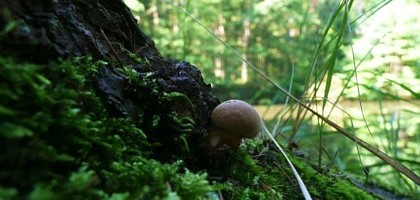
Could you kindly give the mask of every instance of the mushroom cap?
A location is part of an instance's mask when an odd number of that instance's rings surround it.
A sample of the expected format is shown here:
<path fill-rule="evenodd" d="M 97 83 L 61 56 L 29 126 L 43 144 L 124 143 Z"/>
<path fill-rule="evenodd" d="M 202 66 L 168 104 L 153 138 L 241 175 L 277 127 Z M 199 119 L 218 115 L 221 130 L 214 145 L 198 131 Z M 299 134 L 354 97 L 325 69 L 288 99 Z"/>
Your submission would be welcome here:
<path fill-rule="evenodd" d="M 211 117 L 212 125 L 215 127 L 223 129 L 228 131 L 234 134 L 242 136 L 240 137 L 254 138 L 258 134 L 261 127 L 261 120 L 260 116 L 256 110 L 249 104 L 244 101 L 240 100 L 229 100 L 220 104 L 214 109 Z"/>

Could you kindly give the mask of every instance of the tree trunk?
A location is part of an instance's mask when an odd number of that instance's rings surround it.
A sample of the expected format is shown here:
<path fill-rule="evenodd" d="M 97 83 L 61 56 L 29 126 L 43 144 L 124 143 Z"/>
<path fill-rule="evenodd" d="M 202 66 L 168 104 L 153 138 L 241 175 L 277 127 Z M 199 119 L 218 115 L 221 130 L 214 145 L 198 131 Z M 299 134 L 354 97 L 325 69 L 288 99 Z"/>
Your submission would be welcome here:
<path fill-rule="evenodd" d="M 153 138 L 164 145 L 173 145 L 163 149 L 157 154 L 164 155 L 182 144 L 173 141 L 173 138 L 180 134 L 186 133 L 186 139 L 193 148 L 197 146 L 197 141 L 205 132 L 211 110 L 218 104 L 218 100 L 211 94 L 211 87 L 203 81 L 200 71 L 188 62 L 182 62 L 163 58 L 153 43 L 139 28 L 130 11 L 121 0 L 1 0 L 0 5 L 0 27 L 3 31 L 0 35 L 0 55 L 16 57 L 20 60 L 43 64 L 62 58 L 90 55 L 97 60 L 103 60 L 108 63 L 105 67 L 101 68 L 97 79 L 97 90 L 107 104 L 111 113 L 117 116 L 125 115 L 133 118 L 137 125 Z M 120 69 L 124 67 L 134 69 L 137 74 L 137 80 L 143 81 L 147 85 L 140 91 L 134 91 L 126 88 L 130 86 L 127 76 Z M 195 123 L 192 129 L 185 128 L 180 119 L 193 119 Z"/>

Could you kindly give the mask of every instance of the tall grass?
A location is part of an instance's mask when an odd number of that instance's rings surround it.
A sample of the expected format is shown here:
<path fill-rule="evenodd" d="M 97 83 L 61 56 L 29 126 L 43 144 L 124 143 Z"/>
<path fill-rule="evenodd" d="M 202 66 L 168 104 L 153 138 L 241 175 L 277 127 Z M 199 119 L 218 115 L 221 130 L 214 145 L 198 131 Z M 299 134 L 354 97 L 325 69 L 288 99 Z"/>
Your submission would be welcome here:
<path fill-rule="evenodd" d="M 353 47 L 350 48 L 353 62 L 353 71 L 346 76 L 345 83 L 335 100 L 329 97 L 333 76 L 336 72 L 335 70 L 337 53 L 341 48 L 344 37 L 352 38 L 352 25 L 362 23 L 372 15 L 392 1 L 382 1 L 370 9 L 364 14 L 351 19 L 350 12 L 354 1 L 340 1 L 334 8 L 325 24 L 318 46 L 315 49 L 311 71 L 307 76 L 305 88 L 308 107 L 315 106 L 322 106 L 314 112 L 309 109 L 298 102 L 297 106 L 299 111 L 304 116 L 297 116 L 294 126 L 298 126 L 304 122 L 305 116 L 309 112 L 305 112 L 304 109 L 311 111 L 310 113 L 318 117 L 317 128 L 314 132 L 319 135 L 318 139 L 319 143 L 318 150 L 318 168 L 321 169 L 324 162 L 329 166 L 334 163 L 339 151 L 334 152 L 334 156 L 326 155 L 330 160 L 326 162 L 321 161 L 326 148 L 329 144 L 323 144 L 324 138 L 326 123 L 335 128 L 338 132 L 354 141 L 360 166 L 360 171 L 366 173 L 367 177 L 373 176 L 381 180 L 379 174 L 372 174 L 363 163 L 365 156 L 360 155 L 359 145 L 371 152 L 375 156 L 393 167 L 397 171 L 390 172 L 394 178 L 395 182 L 399 183 L 404 182 L 404 185 L 399 184 L 404 192 L 408 191 L 413 192 L 418 187 L 420 179 L 413 170 L 419 171 L 417 166 L 410 164 L 411 170 L 398 162 L 398 153 L 404 154 L 403 150 L 397 148 L 398 133 L 401 125 L 401 118 L 397 118 L 398 114 L 394 113 L 390 116 L 386 116 L 380 107 L 382 122 L 384 129 L 374 133 L 371 130 L 372 123 L 368 123 L 368 120 L 364 112 L 363 101 L 360 95 L 360 91 L 358 82 L 358 68 L 370 52 L 375 46 L 370 49 L 362 59 L 356 60 Z M 352 79 L 355 79 L 359 96 L 358 100 L 364 127 L 370 135 L 371 139 L 383 137 L 382 132 L 386 133 L 387 137 L 386 147 L 379 148 L 363 141 L 356 134 L 361 131 L 356 131 L 351 116 L 349 118 L 350 125 L 348 129 L 342 130 L 343 127 L 337 125 L 329 122 L 328 116 L 334 111 L 340 110 L 343 108 L 338 108 L 338 104 L 345 90 Z M 403 84 L 395 83 L 409 92 L 416 98 L 419 94 Z M 325 62 L 320 62 L 319 55 L 330 55 Z M 335 23 L 341 24 L 339 30 L 332 30 L 331 26 Z M 393 94 L 385 93 L 386 96 L 392 96 L 394 100 L 404 100 Z M 293 141 L 297 131 L 290 135 L 289 141 Z M 323 89 L 323 96 L 318 96 L 321 88 Z M 401 176 L 406 175 L 412 182 L 411 182 Z M 320 98 L 322 100 L 320 105 L 316 103 Z M 407 164 L 413 163 L 417 163 L 411 159 Z M 379 107 L 382 99 L 377 100 Z M 391 128 L 384 128 L 389 124 Z M 419 139 L 415 143 L 419 144 Z M 376 181 L 372 179 L 373 184 Z"/>

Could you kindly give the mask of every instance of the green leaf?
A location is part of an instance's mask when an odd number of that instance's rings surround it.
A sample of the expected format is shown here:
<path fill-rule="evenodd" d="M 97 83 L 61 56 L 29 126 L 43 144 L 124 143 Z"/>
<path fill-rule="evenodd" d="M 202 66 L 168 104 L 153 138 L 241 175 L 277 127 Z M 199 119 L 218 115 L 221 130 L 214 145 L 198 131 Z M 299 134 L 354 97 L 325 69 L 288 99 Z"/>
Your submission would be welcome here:
<path fill-rule="evenodd" d="M 4 122 L 0 124 L 0 135 L 1 135 L 6 138 L 11 139 L 21 138 L 26 137 L 33 136 L 33 131 L 30 129 L 26 127 L 12 123 L 6 122 Z"/>

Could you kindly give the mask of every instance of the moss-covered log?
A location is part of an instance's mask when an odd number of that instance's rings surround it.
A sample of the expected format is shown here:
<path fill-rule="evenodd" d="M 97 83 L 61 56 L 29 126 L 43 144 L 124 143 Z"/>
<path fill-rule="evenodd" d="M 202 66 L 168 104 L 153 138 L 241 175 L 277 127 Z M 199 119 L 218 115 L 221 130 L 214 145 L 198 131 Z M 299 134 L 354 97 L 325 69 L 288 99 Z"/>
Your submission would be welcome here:
<path fill-rule="evenodd" d="M 210 92 L 210 86 L 203 81 L 200 71 L 188 62 L 182 62 L 163 58 L 156 49 L 152 41 L 142 33 L 129 10 L 122 1 L 108 0 L 95 1 L 89 0 L 67 1 L 69 0 L 27 1 L 4 0 L 0 2 L 0 27 L 6 31 L 1 39 L 0 54 L 13 56 L 22 60 L 43 64 L 62 58 L 88 55 L 97 60 L 102 60 L 108 63 L 105 67 L 101 68 L 97 78 L 97 89 L 107 103 L 111 113 L 116 116 L 129 116 L 156 141 L 168 148 L 160 148 L 156 155 L 174 155 L 183 148 L 184 141 L 173 142 L 178 135 L 184 134 L 186 140 L 191 142 L 193 150 L 199 136 L 204 134 L 210 111 L 217 105 L 218 101 Z"/>

